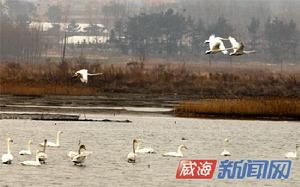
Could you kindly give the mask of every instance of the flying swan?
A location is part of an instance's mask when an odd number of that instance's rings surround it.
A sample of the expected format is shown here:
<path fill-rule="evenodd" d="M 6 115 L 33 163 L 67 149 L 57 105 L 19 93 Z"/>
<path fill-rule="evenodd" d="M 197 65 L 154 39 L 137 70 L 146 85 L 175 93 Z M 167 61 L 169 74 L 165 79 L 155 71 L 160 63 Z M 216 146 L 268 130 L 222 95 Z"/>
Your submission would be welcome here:
<path fill-rule="evenodd" d="M 215 54 L 219 52 L 222 52 L 224 54 L 228 54 L 228 52 L 222 40 L 228 40 L 220 37 L 215 37 L 215 35 L 211 35 L 208 40 L 204 40 L 206 41 L 204 42 L 209 44 L 209 50 L 206 51 L 205 54 Z"/>
<path fill-rule="evenodd" d="M 244 46 L 243 42 L 237 42 L 236 39 L 230 36 L 228 38 L 232 46 L 231 49 L 233 49 L 233 53 L 232 51 L 229 55 L 232 56 L 238 56 L 242 55 L 247 54 L 255 53 L 255 51 L 246 51 L 244 50 Z"/>
<path fill-rule="evenodd" d="M 11 153 L 10 147 L 10 143 L 13 143 L 13 140 L 11 138 L 7 138 L 7 154 L 3 154 L 2 157 L 2 163 L 5 164 L 11 164 L 13 159 L 13 155 Z"/>
<path fill-rule="evenodd" d="M 57 134 L 56 139 L 56 143 L 50 142 L 48 140 L 46 146 L 49 147 L 60 147 L 60 136 L 63 132 L 62 131 L 58 131 Z M 43 142 L 39 144 L 40 146 L 44 146 L 44 142 Z"/>
<path fill-rule="evenodd" d="M 21 150 L 19 153 L 19 155 L 31 155 L 31 150 L 32 140 L 29 140 L 27 146 L 27 150 Z"/>
<path fill-rule="evenodd" d="M 89 71 L 86 69 L 82 69 L 76 72 L 75 73 L 73 76 L 74 77 L 79 77 L 82 83 L 88 83 L 88 76 L 90 76 L 103 75 L 103 73 L 98 73 L 92 74 L 87 72 Z"/>
<path fill-rule="evenodd" d="M 168 152 L 163 154 L 163 156 L 168 157 L 183 157 L 183 155 L 182 150 L 185 149 L 189 149 L 184 145 L 180 145 L 178 148 L 177 152 Z"/>

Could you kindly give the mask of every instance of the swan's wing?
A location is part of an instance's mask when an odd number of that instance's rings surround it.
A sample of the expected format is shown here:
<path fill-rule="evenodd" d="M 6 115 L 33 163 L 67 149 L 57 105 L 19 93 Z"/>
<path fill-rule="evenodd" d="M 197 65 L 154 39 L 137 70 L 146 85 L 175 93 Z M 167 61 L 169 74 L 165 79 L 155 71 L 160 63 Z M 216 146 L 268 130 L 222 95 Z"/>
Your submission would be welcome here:
<path fill-rule="evenodd" d="M 236 48 L 236 49 L 240 47 L 240 45 L 236 40 L 236 39 L 230 36 L 228 38 L 232 46 L 232 48 Z"/>
<path fill-rule="evenodd" d="M 219 50 L 220 46 L 220 40 L 213 39 L 209 44 L 209 46 L 211 51 L 215 50 Z"/>
<path fill-rule="evenodd" d="M 210 34 L 209 40 L 212 41 L 215 37 L 215 35 L 213 33 L 211 36 Z"/>
<path fill-rule="evenodd" d="M 39 159 L 47 159 L 47 154 L 43 152 L 39 152 L 37 155 Z"/>
<path fill-rule="evenodd" d="M 2 156 L 2 162 L 7 162 L 13 160 L 13 156 L 10 154 L 5 154 L 3 155 Z"/>
<path fill-rule="evenodd" d="M 177 153 L 175 152 L 166 152 L 168 153 L 164 153 L 163 156 L 176 156 Z"/>
<path fill-rule="evenodd" d="M 72 158 L 77 155 L 78 155 L 78 152 L 72 151 L 71 150 L 68 154 L 67 153 L 68 157 Z"/>
<path fill-rule="evenodd" d="M 89 151 L 82 151 L 84 152 L 80 153 L 80 156 L 87 156 L 93 153 Z"/>
<path fill-rule="evenodd" d="M 88 73 L 87 75 L 91 76 L 102 75 L 104 74 L 102 73 L 96 73 L 92 74 Z"/>
<path fill-rule="evenodd" d="M 232 154 L 230 152 L 224 149 L 222 153 L 220 154 L 223 156 L 230 156 Z"/>
<path fill-rule="evenodd" d="M 289 152 L 285 154 L 285 157 L 288 158 L 295 158 L 296 156 L 297 155 L 293 152 Z"/>
<path fill-rule="evenodd" d="M 154 149 L 150 148 L 144 148 L 136 150 L 137 153 L 143 153 L 141 154 L 146 153 L 154 153 L 155 152 Z"/>
<path fill-rule="evenodd" d="M 41 165 L 39 162 L 35 161 L 25 161 L 21 162 L 22 165 L 33 166 L 37 166 Z"/>
<path fill-rule="evenodd" d="M 223 54 L 227 54 L 228 52 L 226 48 L 225 47 L 224 43 L 220 40 L 220 45 L 219 46 L 220 50 L 223 50 L 221 51 Z"/>

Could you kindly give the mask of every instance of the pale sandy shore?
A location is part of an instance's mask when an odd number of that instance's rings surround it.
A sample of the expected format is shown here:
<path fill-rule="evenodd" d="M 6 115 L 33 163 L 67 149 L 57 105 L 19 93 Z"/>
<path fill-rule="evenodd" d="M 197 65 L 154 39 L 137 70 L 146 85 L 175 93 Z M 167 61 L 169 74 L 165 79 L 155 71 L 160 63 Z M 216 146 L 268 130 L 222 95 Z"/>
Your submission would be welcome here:
<path fill-rule="evenodd" d="M 179 180 L 175 178 L 176 171 L 180 158 L 165 158 L 160 155 L 166 151 L 175 151 L 180 144 L 185 144 L 189 149 L 184 152 L 184 158 L 193 159 L 216 159 L 221 160 L 226 158 L 219 155 L 222 150 L 223 138 L 229 138 L 230 142 L 228 149 L 233 155 L 228 158 L 233 160 L 246 159 L 283 159 L 286 152 L 294 150 L 295 144 L 299 143 L 300 122 L 275 121 L 223 120 L 184 118 L 177 118 L 165 115 L 154 114 L 148 115 L 134 115 L 86 114 L 86 118 L 97 119 L 105 118 L 122 120 L 127 119 L 133 123 L 74 122 L 41 121 L 21 120 L 0 120 L 1 135 L 0 149 L 1 153 L 6 152 L 5 139 L 8 133 L 14 140 L 12 151 L 15 157 L 12 165 L 0 165 L 1 186 L 110 186 L 300 186 L 300 164 L 298 159 L 293 161 L 291 176 L 286 180 L 258 180 L 254 179 L 238 180 L 216 180 L 216 172 L 213 180 Z M 18 151 L 25 148 L 28 139 L 32 138 L 35 146 L 46 138 L 50 141 L 55 141 L 55 135 L 58 130 L 63 131 L 60 148 L 51 148 L 47 150 L 49 158 L 48 164 L 37 168 L 20 166 L 19 161 L 35 159 L 33 156 L 18 156 Z M 152 146 L 159 154 L 139 156 L 136 164 L 130 164 L 126 162 L 126 156 L 131 150 L 132 138 L 141 137 L 144 141 L 144 146 Z M 86 162 L 86 167 L 74 167 L 66 155 L 68 151 L 77 149 L 78 140 L 85 144 L 88 150 L 93 152 Z M 183 142 L 182 137 L 188 139 Z"/>

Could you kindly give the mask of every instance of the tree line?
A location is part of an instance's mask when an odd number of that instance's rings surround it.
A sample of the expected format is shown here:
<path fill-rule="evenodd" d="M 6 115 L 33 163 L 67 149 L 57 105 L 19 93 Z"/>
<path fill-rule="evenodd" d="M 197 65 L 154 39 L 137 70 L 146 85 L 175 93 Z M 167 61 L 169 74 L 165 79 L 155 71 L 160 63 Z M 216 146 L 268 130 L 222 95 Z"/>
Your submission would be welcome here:
<path fill-rule="evenodd" d="M 235 36 L 239 31 L 223 16 L 219 16 L 215 22 L 211 23 L 206 23 L 200 17 L 196 20 L 189 16 L 184 15 L 184 13 L 177 12 L 172 9 L 168 9 L 167 11 L 158 13 L 151 13 L 147 14 L 143 13 L 129 17 L 128 19 L 120 19 L 116 21 L 114 27 L 110 33 L 110 42 L 120 49 L 121 53 L 128 54 L 130 53 L 138 56 L 142 59 L 148 56 L 172 57 L 176 56 L 187 55 L 199 56 L 202 55 L 207 47 L 202 42 L 208 38 L 210 34 L 215 34 L 222 37 Z M 281 20 L 278 18 L 271 18 L 270 16 L 264 24 L 257 18 L 253 17 L 249 19 L 246 29 L 250 37 L 242 36 L 239 34 L 237 38 L 245 43 L 247 49 L 256 50 L 262 56 L 268 55 L 274 62 L 279 62 L 284 59 L 295 60 L 300 57 L 296 55 L 299 44 L 300 35 L 296 24 L 293 19 L 286 21 Z"/>

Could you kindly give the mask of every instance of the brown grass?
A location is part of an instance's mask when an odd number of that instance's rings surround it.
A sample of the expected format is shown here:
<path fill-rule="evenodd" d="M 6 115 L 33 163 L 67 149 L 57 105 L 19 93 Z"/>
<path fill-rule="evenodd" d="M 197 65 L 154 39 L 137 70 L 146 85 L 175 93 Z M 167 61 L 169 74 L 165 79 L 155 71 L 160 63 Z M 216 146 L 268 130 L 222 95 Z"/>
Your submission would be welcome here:
<path fill-rule="evenodd" d="M 194 102 L 185 102 L 178 105 L 175 109 L 175 113 L 180 116 L 208 116 L 220 117 L 247 118 L 268 118 L 281 119 L 288 118 L 300 120 L 300 98 L 249 98 L 247 99 L 215 99 L 205 100 Z"/>
<path fill-rule="evenodd" d="M 232 67 L 225 63 L 220 63 L 210 66 L 196 63 L 190 64 L 170 62 L 146 62 L 144 66 L 126 66 L 126 62 L 121 62 L 116 65 L 103 63 L 89 63 L 83 59 L 72 59 L 65 68 L 58 63 L 49 61 L 37 63 L 13 62 L 0 62 L 0 94 L 27 95 L 101 95 L 104 93 L 127 93 L 174 95 L 177 97 L 184 96 L 183 98 L 235 98 L 265 96 L 300 96 L 300 75 L 298 66 L 290 69 L 293 71 L 282 72 L 278 71 L 278 67 L 273 69 L 257 63 L 250 64 L 234 65 Z M 89 78 L 88 84 L 84 85 L 78 80 L 72 78 L 73 72 L 86 67 L 90 72 L 103 72 L 105 76 L 97 76 Z"/>

